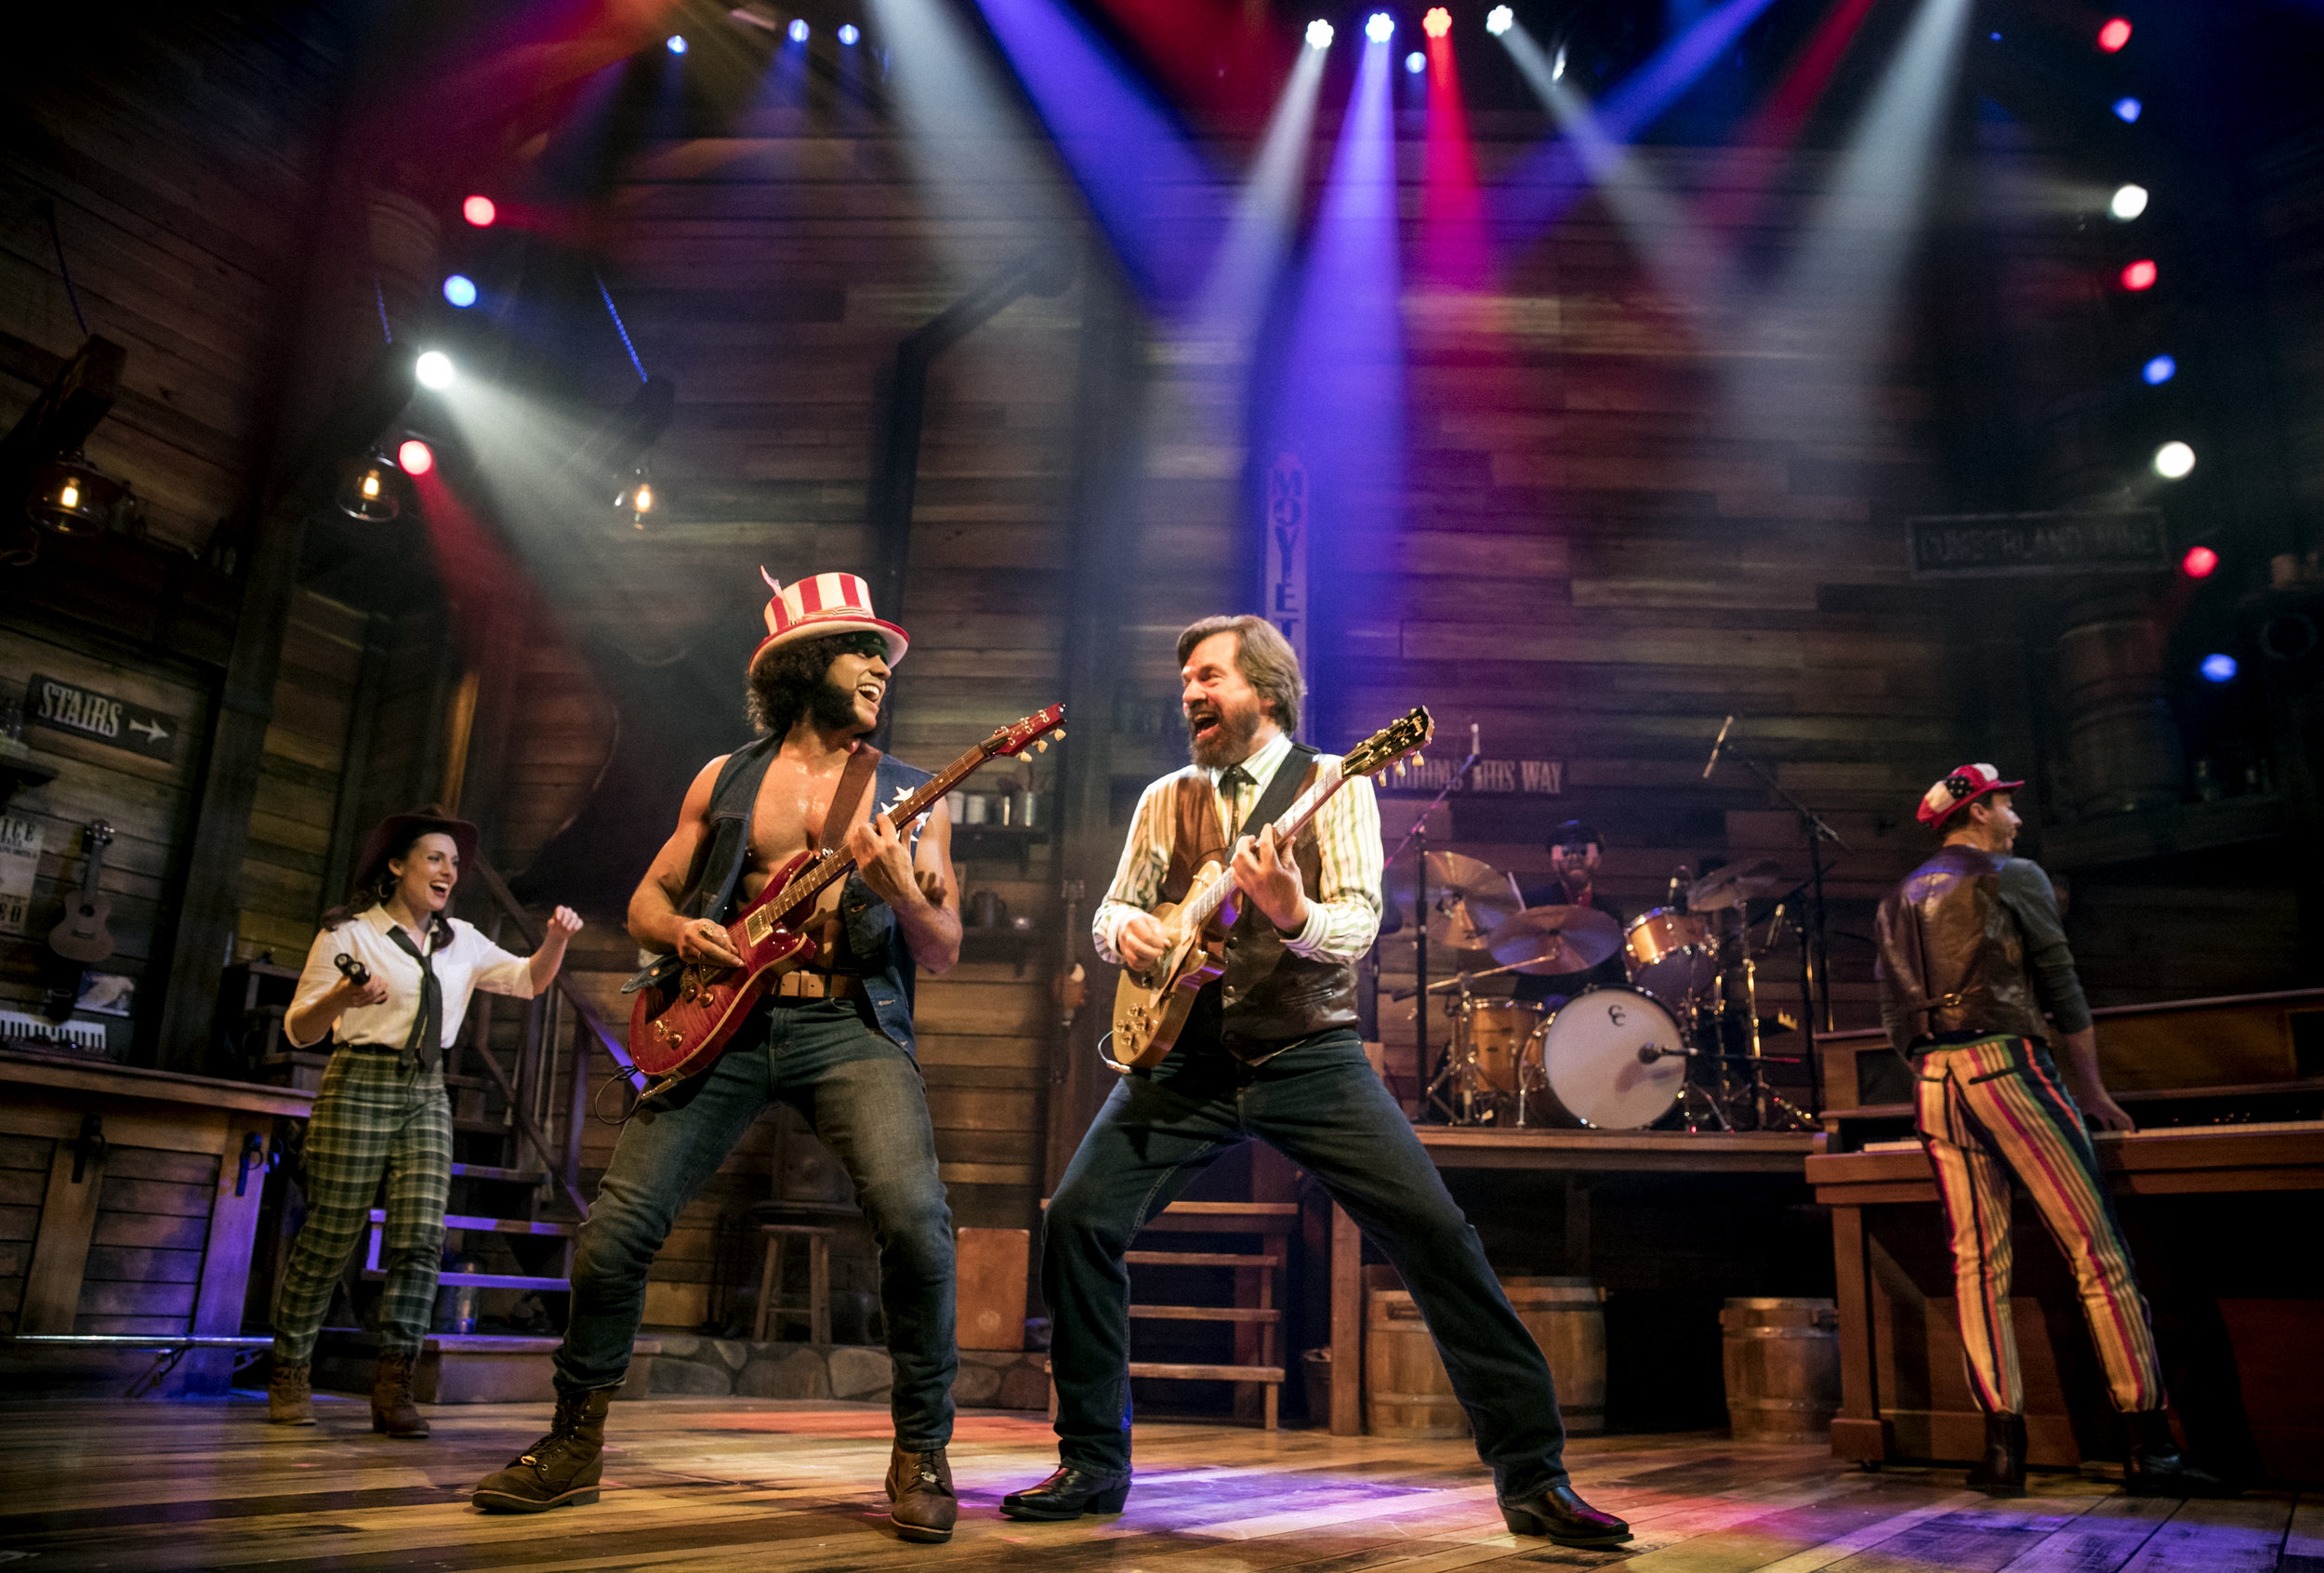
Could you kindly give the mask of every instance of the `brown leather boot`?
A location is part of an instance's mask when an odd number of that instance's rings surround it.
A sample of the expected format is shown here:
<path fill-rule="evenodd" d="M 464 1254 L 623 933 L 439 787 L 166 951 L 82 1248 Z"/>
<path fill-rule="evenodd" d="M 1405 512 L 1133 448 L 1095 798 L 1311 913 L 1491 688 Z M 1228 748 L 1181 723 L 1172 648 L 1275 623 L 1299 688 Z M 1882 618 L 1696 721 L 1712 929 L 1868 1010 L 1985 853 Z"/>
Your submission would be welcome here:
<path fill-rule="evenodd" d="M 892 1448 L 891 1465 L 886 1480 L 886 1491 L 891 1502 L 891 1523 L 904 1540 L 940 1544 L 950 1540 L 957 1515 L 957 1503 L 944 1447 L 918 1452 L 907 1451 L 899 1443 Z"/>
<path fill-rule="evenodd" d="M 290 1365 L 278 1362 L 273 1366 L 268 1389 L 270 1423 L 297 1426 L 315 1424 L 310 1381 L 310 1368 L 307 1364 Z"/>
<path fill-rule="evenodd" d="M 591 1504 L 599 1500 L 604 1422 L 614 1389 L 601 1389 L 580 1394 L 560 1394 L 550 1431 L 504 1469 L 485 1477 L 472 1492 L 471 1503 L 480 1510 L 502 1512 L 539 1512 L 561 1506 Z"/>
<path fill-rule="evenodd" d="M 373 1430 L 397 1439 L 421 1439 L 429 1435 L 429 1423 L 418 1413 L 411 1394 L 418 1359 L 415 1354 L 383 1350 L 378 1358 L 371 1400 Z"/>

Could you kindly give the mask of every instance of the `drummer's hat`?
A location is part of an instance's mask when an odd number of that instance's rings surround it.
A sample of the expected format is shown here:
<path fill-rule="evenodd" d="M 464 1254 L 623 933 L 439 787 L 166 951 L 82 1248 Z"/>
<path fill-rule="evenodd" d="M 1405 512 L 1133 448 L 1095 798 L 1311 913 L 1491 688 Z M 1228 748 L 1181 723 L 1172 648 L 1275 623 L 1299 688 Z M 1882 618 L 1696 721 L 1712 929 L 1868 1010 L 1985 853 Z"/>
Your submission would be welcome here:
<path fill-rule="evenodd" d="M 1916 815 L 1922 825 L 1938 827 L 1953 814 L 1975 800 L 1994 791 L 2010 791 L 2023 786 L 2025 782 L 2002 780 L 1997 768 L 1989 763 L 1964 764 L 1928 788 L 1920 801 Z"/>

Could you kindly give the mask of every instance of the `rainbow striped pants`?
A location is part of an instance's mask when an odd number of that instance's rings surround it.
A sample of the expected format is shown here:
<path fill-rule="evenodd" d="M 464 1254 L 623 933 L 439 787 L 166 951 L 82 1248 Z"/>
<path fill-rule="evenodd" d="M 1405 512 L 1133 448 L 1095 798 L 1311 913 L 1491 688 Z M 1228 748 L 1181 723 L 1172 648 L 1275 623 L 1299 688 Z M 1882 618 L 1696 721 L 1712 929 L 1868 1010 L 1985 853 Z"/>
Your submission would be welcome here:
<path fill-rule="evenodd" d="M 2071 1266 L 2087 1323 L 2118 1408 L 2126 1412 L 2160 1408 L 2166 1399 L 2147 1311 L 2083 1117 L 2064 1088 L 2047 1051 L 2023 1038 L 2000 1037 L 1930 1050 L 1917 1057 L 1916 1127 L 1936 1176 L 1954 1257 L 1959 1323 L 1974 1395 L 1986 1412 L 2023 1412 L 2024 1393 L 2009 1306 L 2013 1265 L 2011 1175 L 2022 1183 Z"/>

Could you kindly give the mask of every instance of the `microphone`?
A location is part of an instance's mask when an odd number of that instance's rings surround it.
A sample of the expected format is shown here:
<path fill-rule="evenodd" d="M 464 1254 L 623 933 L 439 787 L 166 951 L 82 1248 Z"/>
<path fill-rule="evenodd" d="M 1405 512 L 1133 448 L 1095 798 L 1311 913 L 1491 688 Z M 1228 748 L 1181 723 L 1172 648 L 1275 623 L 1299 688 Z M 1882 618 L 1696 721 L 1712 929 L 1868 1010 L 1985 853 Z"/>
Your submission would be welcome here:
<path fill-rule="evenodd" d="M 1710 777 L 1729 732 L 1736 718 L 1732 713 L 1725 718 L 1718 734 L 1702 774 L 1702 779 L 1707 780 Z"/>

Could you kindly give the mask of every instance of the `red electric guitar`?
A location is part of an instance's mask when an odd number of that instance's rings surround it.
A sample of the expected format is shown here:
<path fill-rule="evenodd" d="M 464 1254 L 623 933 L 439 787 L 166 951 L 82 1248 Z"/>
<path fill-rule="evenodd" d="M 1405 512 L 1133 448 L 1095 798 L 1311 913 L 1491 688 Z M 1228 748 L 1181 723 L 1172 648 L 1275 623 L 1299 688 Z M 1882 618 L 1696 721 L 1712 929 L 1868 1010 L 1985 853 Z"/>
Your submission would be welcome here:
<path fill-rule="evenodd" d="M 697 963 L 685 966 L 669 985 L 650 985 L 637 994 L 628 1034 L 628 1049 L 637 1067 L 655 1078 L 640 1096 L 646 1099 L 677 1081 L 708 1069 L 755 1006 L 785 973 L 814 960 L 816 945 L 789 925 L 809 916 L 819 894 L 855 868 L 855 859 L 839 848 L 797 853 L 773 873 L 758 902 L 727 925 L 729 943 L 745 963 L 736 969 Z M 900 832 L 990 759 L 1016 756 L 1029 747 L 1043 752 L 1050 737 L 1062 738 L 1064 707 L 1058 704 L 1003 727 L 957 759 L 888 813 Z"/>

